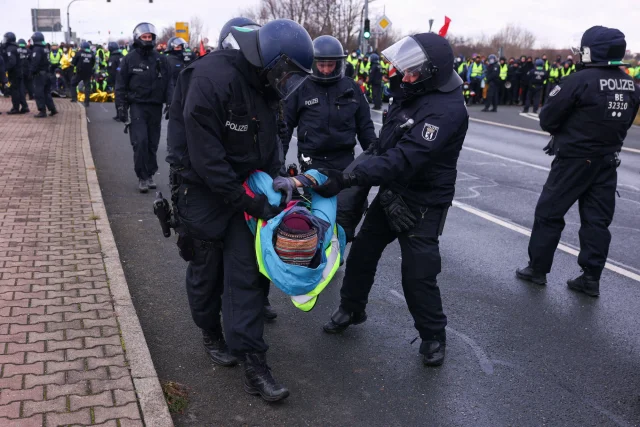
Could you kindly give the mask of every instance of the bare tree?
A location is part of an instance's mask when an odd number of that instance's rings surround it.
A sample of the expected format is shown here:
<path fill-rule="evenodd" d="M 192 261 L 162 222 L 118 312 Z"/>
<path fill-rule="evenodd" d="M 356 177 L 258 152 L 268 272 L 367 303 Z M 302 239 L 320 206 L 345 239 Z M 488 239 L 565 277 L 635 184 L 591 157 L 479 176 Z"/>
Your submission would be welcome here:
<path fill-rule="evenodd" d="M 171 26 L 172 27 L 165 27 L 161 30 L 160 35 L 157 39 L 157 43 L 160 44 L 166 44 L 170 38 L 175 36 L 175 28 Z"/>
<path fill-rule="evenodd" d="M 198 16 L 194 16 L 190 18 L 189 27 L 189 43 L 192 48 L 197 47 L 202 39 L 207 33 L 207 29 L 202 19 Z"/>

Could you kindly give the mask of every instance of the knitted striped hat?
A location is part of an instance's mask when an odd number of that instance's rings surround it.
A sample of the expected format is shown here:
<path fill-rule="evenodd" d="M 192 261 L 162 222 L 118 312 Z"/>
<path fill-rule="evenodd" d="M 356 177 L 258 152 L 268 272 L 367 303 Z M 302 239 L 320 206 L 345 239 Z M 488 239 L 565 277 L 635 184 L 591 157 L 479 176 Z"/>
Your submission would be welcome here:
<path fill-rule="evenodd" d="M 316 252 L 318 244 L 317 230 L 313 225 L 309 218 L 299 213 L 294 212 L 284 216 L 282 221 L 277 230 L 275 240 L 275 248 L 276 252 L 283 262 L 289 264 L 303 266 L 309 266 Z"/>

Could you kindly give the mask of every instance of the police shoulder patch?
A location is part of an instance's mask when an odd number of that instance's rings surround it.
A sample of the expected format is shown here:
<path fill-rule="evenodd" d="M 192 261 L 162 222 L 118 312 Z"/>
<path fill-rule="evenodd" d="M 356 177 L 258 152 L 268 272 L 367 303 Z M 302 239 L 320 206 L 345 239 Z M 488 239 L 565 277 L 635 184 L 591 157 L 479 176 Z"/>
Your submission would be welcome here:
<path fill-rule="evenodd" d="M 550 97 L 552 97 L 556 95 L 561 91 L 561 87 L 558 85 L 556 85 L 549 94 Z"/>
<path fill-rule="evenodd" d="M 428 123 L 425 123 L 424 128 L 423 126 L 422 137 L 427 141 L 433 141 L 437 138 L 438 130 L 439 132 L 439 127 L 432 125 Z"/>

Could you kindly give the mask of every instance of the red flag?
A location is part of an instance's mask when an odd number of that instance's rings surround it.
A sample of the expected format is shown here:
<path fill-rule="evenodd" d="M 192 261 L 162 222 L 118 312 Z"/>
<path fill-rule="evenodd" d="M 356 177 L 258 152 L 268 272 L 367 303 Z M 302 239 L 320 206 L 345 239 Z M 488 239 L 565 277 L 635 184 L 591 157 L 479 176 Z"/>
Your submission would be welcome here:
<path fill-rule="evenodd" d="M 201 39 L 199 50 L 199 54 L 201 57 L 206 55 L 206 52 L 203 41 Z"/>
<path fill-rule="evenodd" d="M 451 20 L 449 17 L 445 16 L 445 23 L 441 29 L 440 29 L 438 34 L 442 37 L 445 37 L 447 33 Z"/>

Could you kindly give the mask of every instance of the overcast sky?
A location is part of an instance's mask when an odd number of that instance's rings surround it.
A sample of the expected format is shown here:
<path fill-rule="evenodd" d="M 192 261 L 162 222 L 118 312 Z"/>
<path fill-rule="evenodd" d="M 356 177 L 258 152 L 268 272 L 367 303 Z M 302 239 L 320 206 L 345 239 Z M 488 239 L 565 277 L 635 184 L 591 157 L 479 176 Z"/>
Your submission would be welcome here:
<path fill-rule="evenodd" d="M 449 31 L 458 35 L 474 36 L 494 33 L 506 23 L 522 25 L 535 33 L 538 39 L 538 45 L 551 45 L 560 48 L 579 42 L 582 32 L 594 24 L 620 28 L 626 35 L 628 49 L 634 52 L 640 52 L 640 7 L 637 0 L 542 0 L 525 2 L 509 0 L 485 0 L 481 2 L 465 0 L 449 0 L 438 6 L 424 0 L 376 0 L 370 7 L 370 17 L 372 21 L 382 13 L 386 2 L 386 14 L 396 29 L 403 33 L 428 30 L 428 19 L 435 18 L 433 28 L 435 32 L 442 26 L 445 13 L 452 21 Z M 210 43 L 214 43 L 223 24 L 243 10 L 256 6 L 260 0 L 156 0 L 150 5 L 147 0 L 113 0 L 109 3 L 105 0 L 78 0 L 71 7 L 71 27 L 79 36 L 95 41 L 108 42 L 107 31 L 111 30 L 112 39 L 120 37 L 120 33 L 129 36 L 137 22 L 146 21 L 155 24 L 159 31 L 162 27 L 172 25 L 177 21 L 189 21 L 191 17 L 197 15 L 204 20 L 208 28 Z M 69 0 L 0 0 L 0 32 L 13 31 L 20 38 L 28 39 L 32 35 L 30 8 L 61 8 L 62 25 L 66 29 L 66 8 Z M 63 34 L 45 33 L 46 40 L 63 41 Z"/>

